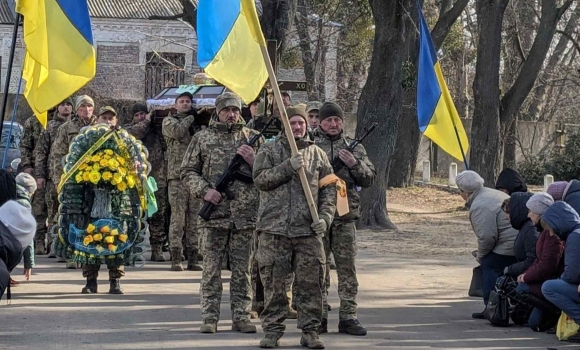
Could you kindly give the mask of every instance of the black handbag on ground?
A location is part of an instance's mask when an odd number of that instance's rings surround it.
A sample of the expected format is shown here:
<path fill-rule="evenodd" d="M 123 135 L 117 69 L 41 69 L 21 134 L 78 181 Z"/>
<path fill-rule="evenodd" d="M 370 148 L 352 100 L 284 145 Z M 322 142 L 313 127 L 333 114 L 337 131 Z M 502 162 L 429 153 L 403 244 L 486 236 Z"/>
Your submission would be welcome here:
<path fill-rule="evenodd" d="M 480 266 L 476 266 L 478 267 L 473 268 L 473 273 L 470 286 L 469 288 L 468 295 L 471 297 L 483 297 L 482 282 L 483 277 L 482 274 L 482 270 Z"/>
<path fill-rule="evenodd" d="M 509 302 L 504 289 L 505 285 L 509 279 L 503 276 L 498 279 L 496 286 L 496 291 L 491 291 L 488 303 L 483 313 L 485 318 L 489 320 L 493 325 L 501 327 L 508 327 L 510 322 Z"/>

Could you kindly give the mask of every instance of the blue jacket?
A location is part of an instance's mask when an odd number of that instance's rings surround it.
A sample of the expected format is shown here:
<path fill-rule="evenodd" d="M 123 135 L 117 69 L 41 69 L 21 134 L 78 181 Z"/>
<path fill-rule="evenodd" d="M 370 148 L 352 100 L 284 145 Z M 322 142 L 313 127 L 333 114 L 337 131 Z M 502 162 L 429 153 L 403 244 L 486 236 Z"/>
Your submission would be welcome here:
<path fill-rule="evenodd" d="M 516 258 L 518 262 L 512 265 L 507 268 L 507 275 L 516 277 L 524 273 L 533 264 L 536 259 L 536 245 L 538 237 L 538 232 L 535 225 L 528 216 L 529 209 L 525 205 L 533 193 L 515 192 L 511 196 L 509 204 L 510 222 L 513 228 L 519 230 L 518 234 L 515 240 L 513 250 Z"/>
<path fill-rule="evenodd" d="M 580 284 L 580 216 L 571 206 L 564 202 L 557 202 L 550 207 L 542 216 L 543 220 L 553 229 L 555 234 L 565 243 L 564 260 L 565 267 L 561 279 L 571 284 Z"/>
<path fill-rule="evenodd" d="M 572 180 L 569 184 L 567 190 L 564 194 L 563 201 L 567 203 L 578 213 L 580 213 L 580 181 L 576 180 Z"/>

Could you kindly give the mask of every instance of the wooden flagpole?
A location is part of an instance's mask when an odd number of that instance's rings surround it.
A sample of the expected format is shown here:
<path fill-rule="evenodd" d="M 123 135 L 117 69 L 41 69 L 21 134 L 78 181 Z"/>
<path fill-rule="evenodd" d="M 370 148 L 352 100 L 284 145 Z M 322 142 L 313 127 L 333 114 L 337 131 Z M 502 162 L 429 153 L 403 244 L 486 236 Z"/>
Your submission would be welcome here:
<path fill-rule="evenodd" d="M 261 50 L 268 73 L 270 84 L 272 88 L 275 99 L 280 111 L 285 133 L 288 139 L 291 150 L 291 154 L 294 155 L 298 153 L 298 149 L 294 138 L 286 111 L 284 107 L 283 101 L 274 70 L 266 46 L 260 45 Z M 311 216 L 314 223 L 319 223 L 319 218 L 317 210 L 317 206 L 313 199 L 304 168 L 302 166 L 298 171 L 303 190 L 307 200 Z"/>

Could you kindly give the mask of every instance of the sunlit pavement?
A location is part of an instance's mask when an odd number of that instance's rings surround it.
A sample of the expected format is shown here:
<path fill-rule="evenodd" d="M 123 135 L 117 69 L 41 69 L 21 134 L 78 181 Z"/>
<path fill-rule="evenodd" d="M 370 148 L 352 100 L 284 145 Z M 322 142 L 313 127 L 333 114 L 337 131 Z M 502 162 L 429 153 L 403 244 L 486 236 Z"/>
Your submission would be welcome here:
<path fill-rule="evenodd" d="M 200 334 L 199 288 L 201 272 L 169 272 L 169 263 L 149 263 L 142 269 L 127 268 L 127 276 L 121 280 L 126 295 L 109 295 L 106 267 L 102 266 L 98 295 L 84 295 L 79 292 L 85 283 L 80 270 L 66 270 L 64 264 L 38 256 L 36 268 L 30 282 L 22 282 L 20 286 L 12 289 L 11 306 L 4 297 L 0 306 L 0 349 L 58 349 L 252 349 L 256 348 L 263 334 L 260 326 L 257 334 L 242 334 L 231 331 L 231 314 L 229 308 L 229 271 L 223 271 L 225 285 L 218 334 Z M 359 287 L 359 320 L 369 329 L 366 337 L 355 337 L 338 333 L 338 298 L 336 290 L 336 275 L 333 271 L 330 301 L 333 308 L 330 314 L 329 333 L 322 336 L 328 349 L 537 349 L 580 349 L 580 345 L 559 342 L 553 335 L 535 333 L 523 327 L 495 328 L 486 321 L 470 319 L 471 313 L 482 309 L 482 301 L 466 297 L 473 264 L 471 260 L 447 260 L 411 259 L 403 257 L 368 256 L 363 253 L 358 259 Z M 300 334 L 295 320 L 287 320 L 286 334 L 281 340 L 281 349 L 301 348 L 299 344 Z M 23 281 L 20 266 L 14 272 L 16 280 Z"/>

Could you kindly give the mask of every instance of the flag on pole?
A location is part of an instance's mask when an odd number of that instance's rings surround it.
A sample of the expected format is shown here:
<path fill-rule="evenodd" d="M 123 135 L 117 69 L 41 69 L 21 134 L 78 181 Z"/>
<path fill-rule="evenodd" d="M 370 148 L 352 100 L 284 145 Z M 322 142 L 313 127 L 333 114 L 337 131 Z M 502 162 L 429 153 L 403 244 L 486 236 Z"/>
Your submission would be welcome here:
<path fill-rule="evenodd" d="M 46 128 L 47 118 L 47 111 L 60 103 L 86 84 L 94 77 L 96 70 L 96 57 L 93 45 L 93 38 L 87 0 L 17 0 L 16 11 L 24 16 L 23 29 L 23 39 L 26 46 L 26 52 L 23 69 L 23 79 L 27 81 L 24 94 L 32 110 L 42 125 Z"/>
<path fill-rule="evenodd" d="M 464 156 L 467 152 L 469 147 L 468 138 L 444 79 L 428 27 L 419 5 L 420 33 L 420 39 L 417 92 L 417 111 L 420 131 L 446 152 L 458 160 L 465 161 Z"/>
<path fill-rule="evenodd" d="M 238 95 L 247 103 L 253 101 L 259 94 L 268 78 L 268 74 L 260 46 L 267 46 L 259 22 L 254 0 L 199 0 L 197 12 L 198 64 L 204 69 L 207 74 Z"/>

